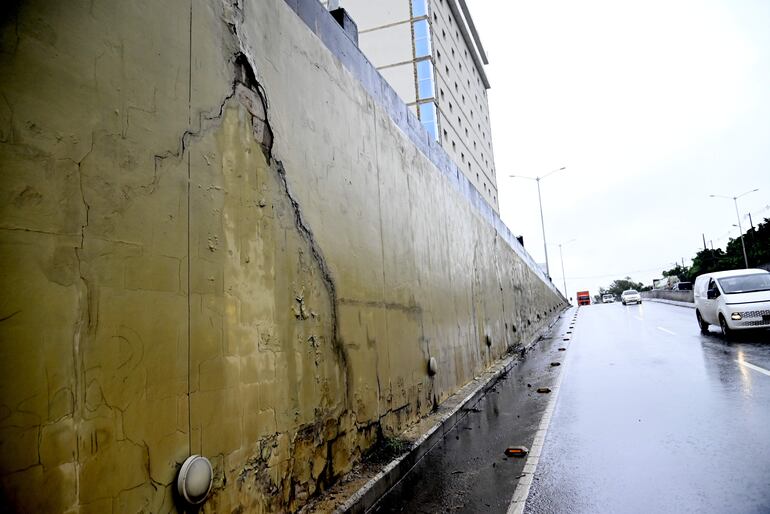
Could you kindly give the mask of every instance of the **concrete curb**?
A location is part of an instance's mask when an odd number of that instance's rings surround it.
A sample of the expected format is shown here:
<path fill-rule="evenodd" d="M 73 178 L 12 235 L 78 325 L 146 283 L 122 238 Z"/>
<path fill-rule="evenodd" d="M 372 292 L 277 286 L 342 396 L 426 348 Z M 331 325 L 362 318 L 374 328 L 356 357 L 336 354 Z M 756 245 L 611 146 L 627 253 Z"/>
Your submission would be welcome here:
<path fill-rule="evenodd" d="M 662 303 L 683 307 L 691 308 L 695 308 L 694 303 L 675 301 L 671 300 L 661 299 L 645 298 L 644 300 L 646 301 Z"/>
<path fill-rule="evenodd" d="M 393 487 L 460 421 L 467 415 L 466 407 L 471 406 L 481 399 L 513 365 L 517 360 L 518 354 L 512 354 L 487 369 L 477 378 L 461 389 L 451 398 L 444 402 L 448 410 L 422 435 L 413 443 L 409 451 L 391 462 L 354 494 L 342 505 L 335 510 L 335 514 L 364 514 L 374 507 L 380 499 Z M 540 329 L 523 349 L 528 352 L 560 319 L 562 315 L 570 309 L 567 307 L 552 318 L 546 326 Z M 460 397 L 458 401 L 452 399 Z"/>

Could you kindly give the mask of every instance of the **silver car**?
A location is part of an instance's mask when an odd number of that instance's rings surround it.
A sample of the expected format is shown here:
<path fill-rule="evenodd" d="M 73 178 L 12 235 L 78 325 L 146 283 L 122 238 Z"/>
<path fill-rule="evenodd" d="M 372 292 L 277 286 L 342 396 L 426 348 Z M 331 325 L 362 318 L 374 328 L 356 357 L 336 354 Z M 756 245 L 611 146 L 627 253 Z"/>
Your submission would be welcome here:
<path fill-rule="evenodd" d="M 624 291 L 621 295 L 621 300 L 623 305 L 627 305 L 627 304 L 632 302 L 640 304 L 642 303 L 642 299 L 640 293 L 637 291 L 632 289 Z"/>

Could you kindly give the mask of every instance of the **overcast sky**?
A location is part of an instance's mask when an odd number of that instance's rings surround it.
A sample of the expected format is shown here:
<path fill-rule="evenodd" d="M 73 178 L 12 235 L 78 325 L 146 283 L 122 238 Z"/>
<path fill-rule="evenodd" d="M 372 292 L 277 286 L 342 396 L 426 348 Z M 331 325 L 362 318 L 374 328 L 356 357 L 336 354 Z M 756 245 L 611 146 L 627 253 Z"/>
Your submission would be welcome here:
<path fill-rule="evenodd" d="M 541 181 L 551 272 L 554 282 L 563 290 L 558 243 L 576 239 L 563 247 L 568 296 L 584 288 L 593 292 L 626 275 L 647 284 L 684 257 L 686 265 L 703 244 L 701 234 L 723 249 L 729 238 L 739 236 L 733 200 L 709 198 L 709 194 L 736 195 L 755 188 L 761 189 L 738 200 L 745 231 L 748 227 L 747 213 L 751 212 L 755 225 L 770 213 L 770 3 L 766 0 L 650 0 L 643 2 L 608 0 L 493 1 L 467 0 L 491 63 L 487 68 L 491 84 L 489 97 L 501 216 L 514 233 L 524 235 L 526 248 L 539 263 L 544 260 L 535 181 L 508 178 L 508 174 L 541 175 L 564 165 L 568 168 Z"/>

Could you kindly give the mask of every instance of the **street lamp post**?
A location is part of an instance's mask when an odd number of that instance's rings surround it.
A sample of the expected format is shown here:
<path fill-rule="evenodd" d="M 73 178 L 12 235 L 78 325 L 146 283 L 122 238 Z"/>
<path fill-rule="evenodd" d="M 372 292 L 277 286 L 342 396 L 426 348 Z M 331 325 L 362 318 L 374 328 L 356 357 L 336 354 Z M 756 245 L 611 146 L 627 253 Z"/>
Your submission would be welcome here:
<path fill-rule="evenodd" d="M 738 220 L 738 225 L 742 247 L 745 265 L 745 268 L 748 269 L 749 267 L 745 245 L 740 218 L 738 207 L 737 200 L 738 199 L 748 194 L 758 191 L 758 188 L 743 193 L 739 195 L 735 196 L 715 195 L 708 195 L 713 198 L 717 198 L 732 199 L 734 202 L 736 213 Z"/>
<path fill-rule="evenodd" d="M 563 280 L 564 291 L 565 299 L 567 296 L 566 277 L 564 267 L 563 255 L 562 250 L 562 246 L 570 243 L 576 241 L 576 239 L 572 239 L 564 243 L 559 243 L 558 245 L 560 253 L 561 264 Z"/>
<path fill-rule="evenodd" d="M 550 279 L 550 273 L 547 249 L 547 245 L 544 225 L 544 221 L 540 185 L 540 181 L 550 175 L 556 172 L 561 171 L 566 169 L 566 165 L 551 171 L 542 176 L 533 177 L 517 175 L 508 175 L 512 178 L 522 178 L 536 181 L 537 185 L 539 206 L 543 239 L 545 258 L 546 270 L 546 274 Z"/>

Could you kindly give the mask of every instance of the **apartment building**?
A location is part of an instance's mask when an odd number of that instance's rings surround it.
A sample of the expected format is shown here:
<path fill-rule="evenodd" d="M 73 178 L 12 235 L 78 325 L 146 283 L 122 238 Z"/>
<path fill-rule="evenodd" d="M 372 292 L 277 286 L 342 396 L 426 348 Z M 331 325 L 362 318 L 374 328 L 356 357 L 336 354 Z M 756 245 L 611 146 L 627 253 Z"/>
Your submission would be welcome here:
<path fill-rule="evenodd" d="M 426 130 L 438 141 L 493 208 L 498 211 L 498 195 L 491 137 L 487 91 L 490 86 L 483 67 L 488 61 L 465 0 L 331 0 L 323 3 L 329 8 L 343 7 L 358 26 L 359 47 L 421 121 Z"/>

